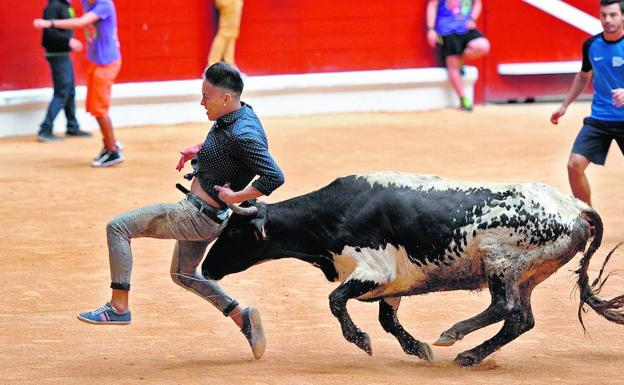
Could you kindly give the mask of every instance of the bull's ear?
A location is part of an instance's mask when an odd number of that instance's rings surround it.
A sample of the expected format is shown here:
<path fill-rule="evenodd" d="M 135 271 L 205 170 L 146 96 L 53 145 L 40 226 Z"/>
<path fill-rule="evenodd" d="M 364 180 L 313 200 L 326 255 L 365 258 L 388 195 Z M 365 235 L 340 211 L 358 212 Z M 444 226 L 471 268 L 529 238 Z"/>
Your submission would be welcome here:
<path fill-rule="evenodd" d="M 268 210 L 267 205 L 263 204 L 259 204 L 256 206 L 258 210 L 255 217 L 249 221 L 251 225 L 252 225 L 255 237 L 259 240 L 266 240 L 267 238 L 266 228 L 267 214 Z"/>
<path fill-rule="evenodd" d="M 265 222 L 264 218 L 255 218 L 250 221 L 251 225 L 253 226 L 254 234 L 257 240 L 266 240 L 267 238 L 265 223 Z"/>

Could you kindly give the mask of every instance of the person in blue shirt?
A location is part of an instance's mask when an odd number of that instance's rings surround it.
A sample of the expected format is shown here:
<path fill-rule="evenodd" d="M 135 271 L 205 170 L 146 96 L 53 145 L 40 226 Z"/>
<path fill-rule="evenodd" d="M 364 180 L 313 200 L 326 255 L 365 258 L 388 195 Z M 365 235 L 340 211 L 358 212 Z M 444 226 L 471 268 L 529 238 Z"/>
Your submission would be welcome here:
<path fill-rule="evenodd" d="M 624 37 L 623 24 L 624 0 L 600 0 L 600 20 L 604 31 L 586 40 L 583 45 L 583 57 L 581 71 L 576 74 L 569 91 L 563 103 L 551 116 L 551 122 L 557 125 L 559 120 L 566 112 L 568 106 L 577 98 L 593 79 L 594 91 L 590 116 L 584 119 L 583 126 L 575 140 L 567 165 L 570 186 L 575 197 L 591 205 L 591 190 L 585 171 L 591 162 L 603 166 L 611 143 L 614 138 L 624 154 Z"/>
<path fill-rule="evenodd" d="M 464 92 L 463 82 L 461 73 L 464 60 L 474 60 L 488 53 L 490 49 L 490 43 L 476 27 L 476 21 L 481 14 L 482 6 L 482 0 L 428 0 L 426 12 L 427 32 L 427 40 L 432 48 L 439 48 L 441 56 L 447 69 L 450 83 L 459 97 L 461 108 L 467 111 L 471 111 L 473 107 L 472 100 Z"/>
<path fill-rule="evenodd" d="M 181 151 L 181 157 L 176 168 L 180 172 L 187 161 L 192 160 L 193 171 L 184 177 L 192 181 L 190 191 L 185 191 L 187 197 L 176 203 L 162 203 L 136 209 L 116 216 L 107 224 L 107 239 L 111 276 L 112 299 L 94 311 L 78 314 L 78 320 L 93 324 L 121 325 L 130 323 L 129 296 L 132 265 L 131 239 L 143 237 L 176 240 L 170 271 L 171 277 L 175 283 L 209 302 L 225 316 L 231 318 L 241 330 L 251 346 L 255 358 L 259 359 L 265 351 L 266 342 L 258 310 L 252 307 L 243 308 L 214 281 L 203 276 L 197 269 L 205 254 L 208 245 L 216 239 L 225 228 L 230 212 L 229 205 L 268 195 L 284 183 L 284 175 L 269 153 L 267 139 L 261 123 L 251 107 L 240 100 L 243 87 L 243 81 L 239 71 L 221 61 L 207 68 L 203 82 L 201 103 L 209 120 L 214 122 L 203 143 Z"/>

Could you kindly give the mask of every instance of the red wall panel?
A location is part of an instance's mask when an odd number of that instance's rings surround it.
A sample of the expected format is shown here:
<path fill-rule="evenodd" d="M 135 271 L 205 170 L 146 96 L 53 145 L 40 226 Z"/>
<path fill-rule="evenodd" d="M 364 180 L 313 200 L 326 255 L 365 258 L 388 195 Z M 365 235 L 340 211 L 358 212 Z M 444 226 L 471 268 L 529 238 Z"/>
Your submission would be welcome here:
<path fill-rule="evenodd" d="M 243 71 L 251 75 L 320 72 L 438 66 L 437 59 L 425 40 L 425 0 L 245 0 L 241 31 L 237 46 L 237 63 Z M 520 0 L 484 0 L 484 11 L 478 26 L 492 42 L 492 53 L 476 63 L 481 73 L 476 92 L 479 100 L 503 100 L 545 95 L 563 95 L 567 90 L 573 75 L 523 76 L 502 76 L 497 73 L 497 63 L 581 60 L 581 44 L 590 35 Z M 153 0 L 146 2 L 131 0 L 115 0 L 118 12 L 119 30 L 123 59 L 119 82 L 186 79 L 199 77 L 216 27 L 217 14 L 212 1 L 200 0 L 187 0 L 180 2 Z M 41 15 L 46 0 L 0 2 L 0 42 L 5 50 L 0 58 L 0 90 L 42 87 L 50 85 L 49 72 L 40 43 L 40 32 L 32 29 L 32 19 Z M 569 4 L 593 15 L 598 13 L 598 0 L 564 0 Z M 82 84 L 86 64 L 83 53 L 74 54 L 78 83 Z M 79 2 L 74 0 L 78 13 L 83 13 Z M 84 40 L 82 32 L 78 30 L 77 37 Z"/>
<path fill-rule="evenodd" d="M 186 0 L 182 2 L 155 0 L 144 2 L 129 0 L 115 0 L 118 16 L 119 37 L 121 44 L 123 63 L 118 82 L 183 79 L 199 77 L 203 68 L 215 25 L 215 17 L 212 2 L 200 0 Z M 32 19 L 40 16 L 47 1 L 43 0 L 0 2 L 0 23 L 2 30 L 0 41 L 5 50 L 1 58 L 0 90 L 4 90 L 43 87 L 51 85 L 49 69 L 44 57 L 44 51 L 40 44 L 42 34 L 32 27 Z M 74 59 L 77 82 L 84 85 L 83 76 L 87 64 L 83 53 L 75 53 Z M 72 3 L 80 16 L 82 12 L 81 2 L 74 0 Z M 84 34 L 78 29 L 75 36 L 84 42 Z"/>
<path fill-rule="evenodd" d="M 417 67 L 431 66 L 436 62 L 433 53 L 427 48 L 424 33 L 424 3 L 402 0 L 393 1 L 315 0 L 286 1 L 280 0 L 247 0 L 244 7 L 241 35 L 237 47 L 237 60 L 242 70 L 250 74 L 295 73 Z"/>
<path fill-rule="evenodd" d="M 483 81 L 480 86 L 484 88 L 484 99 L 489 100 L 500 100 L 552 95 L 563 95 L 567 93 L 574 74 L 554 75 L 498 75 L 497 70 L 497 63 L 548 62 L 582 60 L 582 43 L 591 35 L 520 0 L 507 1 L 485 0 L 485 29 L 492 46 L 491 53 L 484 59 L 485 67 L 481 74 Z M 598 0 L 566 0 L 565 2 L 597 18 L 599 6 Z"/>
<path fill-rule="evenodd" d="M 383 0 L 247 0 L 244 6 L 241 33 L 237 46 L 237 61 L 242 70 L 250 74 L 272 74 L 435 66 L 437 60 L 426 44 L 424 33 L 424 2 L 409 0 L 397 0 L 390 2 Z M 216 27 L 217 15 L 212 1 L 190 0 L 179 2 L 156 0 L 145 2 L 130 0 L 115 0 L 118 13 L 119 33 L 122 49 L 123 65 L 118 82 L 198 78 L 205 63 L 207 52 Z M 49 73 L 40 44 L 40 32 L 32 28 L 31 20 L 41 15 L 46 0 L 31 0 L 26 2 L 0 3 L 0 22 L 4 26 L 0 41 L 6 50 L 1 60 L 3 70 L 0 74 L 0 90 L 50 86 Z M 86 65 L 83 52 L 74 55 L 78 83 L 83 83 L 83 74 Z M 78 13 L 82 13 L 80 4 L 74 0 Z M 84 41 L 82 33 L 78 32 L 76 36 Z"/>

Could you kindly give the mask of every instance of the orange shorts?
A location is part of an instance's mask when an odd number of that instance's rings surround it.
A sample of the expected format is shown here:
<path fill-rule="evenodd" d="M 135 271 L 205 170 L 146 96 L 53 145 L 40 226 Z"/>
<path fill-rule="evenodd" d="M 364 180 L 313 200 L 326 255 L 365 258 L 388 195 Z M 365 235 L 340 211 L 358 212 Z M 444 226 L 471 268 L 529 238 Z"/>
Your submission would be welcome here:
<path fill-rule="evenodd" d="M 108 116 L 108 113 L 111 101 L 111 92 L 112 86 L 121 68 L 121 59 L 106 65 L 97 65 L 90 62 L 87 70 L 86 85 L 87 90 L 86 101 L 86 111 L 96 118 L 101 117 Z"/>

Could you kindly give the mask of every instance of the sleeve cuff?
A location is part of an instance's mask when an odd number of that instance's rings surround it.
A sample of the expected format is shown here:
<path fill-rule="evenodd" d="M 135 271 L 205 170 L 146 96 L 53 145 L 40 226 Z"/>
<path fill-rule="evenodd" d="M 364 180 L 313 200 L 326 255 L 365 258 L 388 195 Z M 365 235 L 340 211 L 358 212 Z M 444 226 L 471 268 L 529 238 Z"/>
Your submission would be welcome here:
<path fill-rule="evenodd" d="M 256 179 L 256 180 L 252 182 L 252 186 L 264 195 L 267 196 L 269 196 L 272 192 L 272 190 L 267 189 L 260 181 L 260 179 Z"/>

